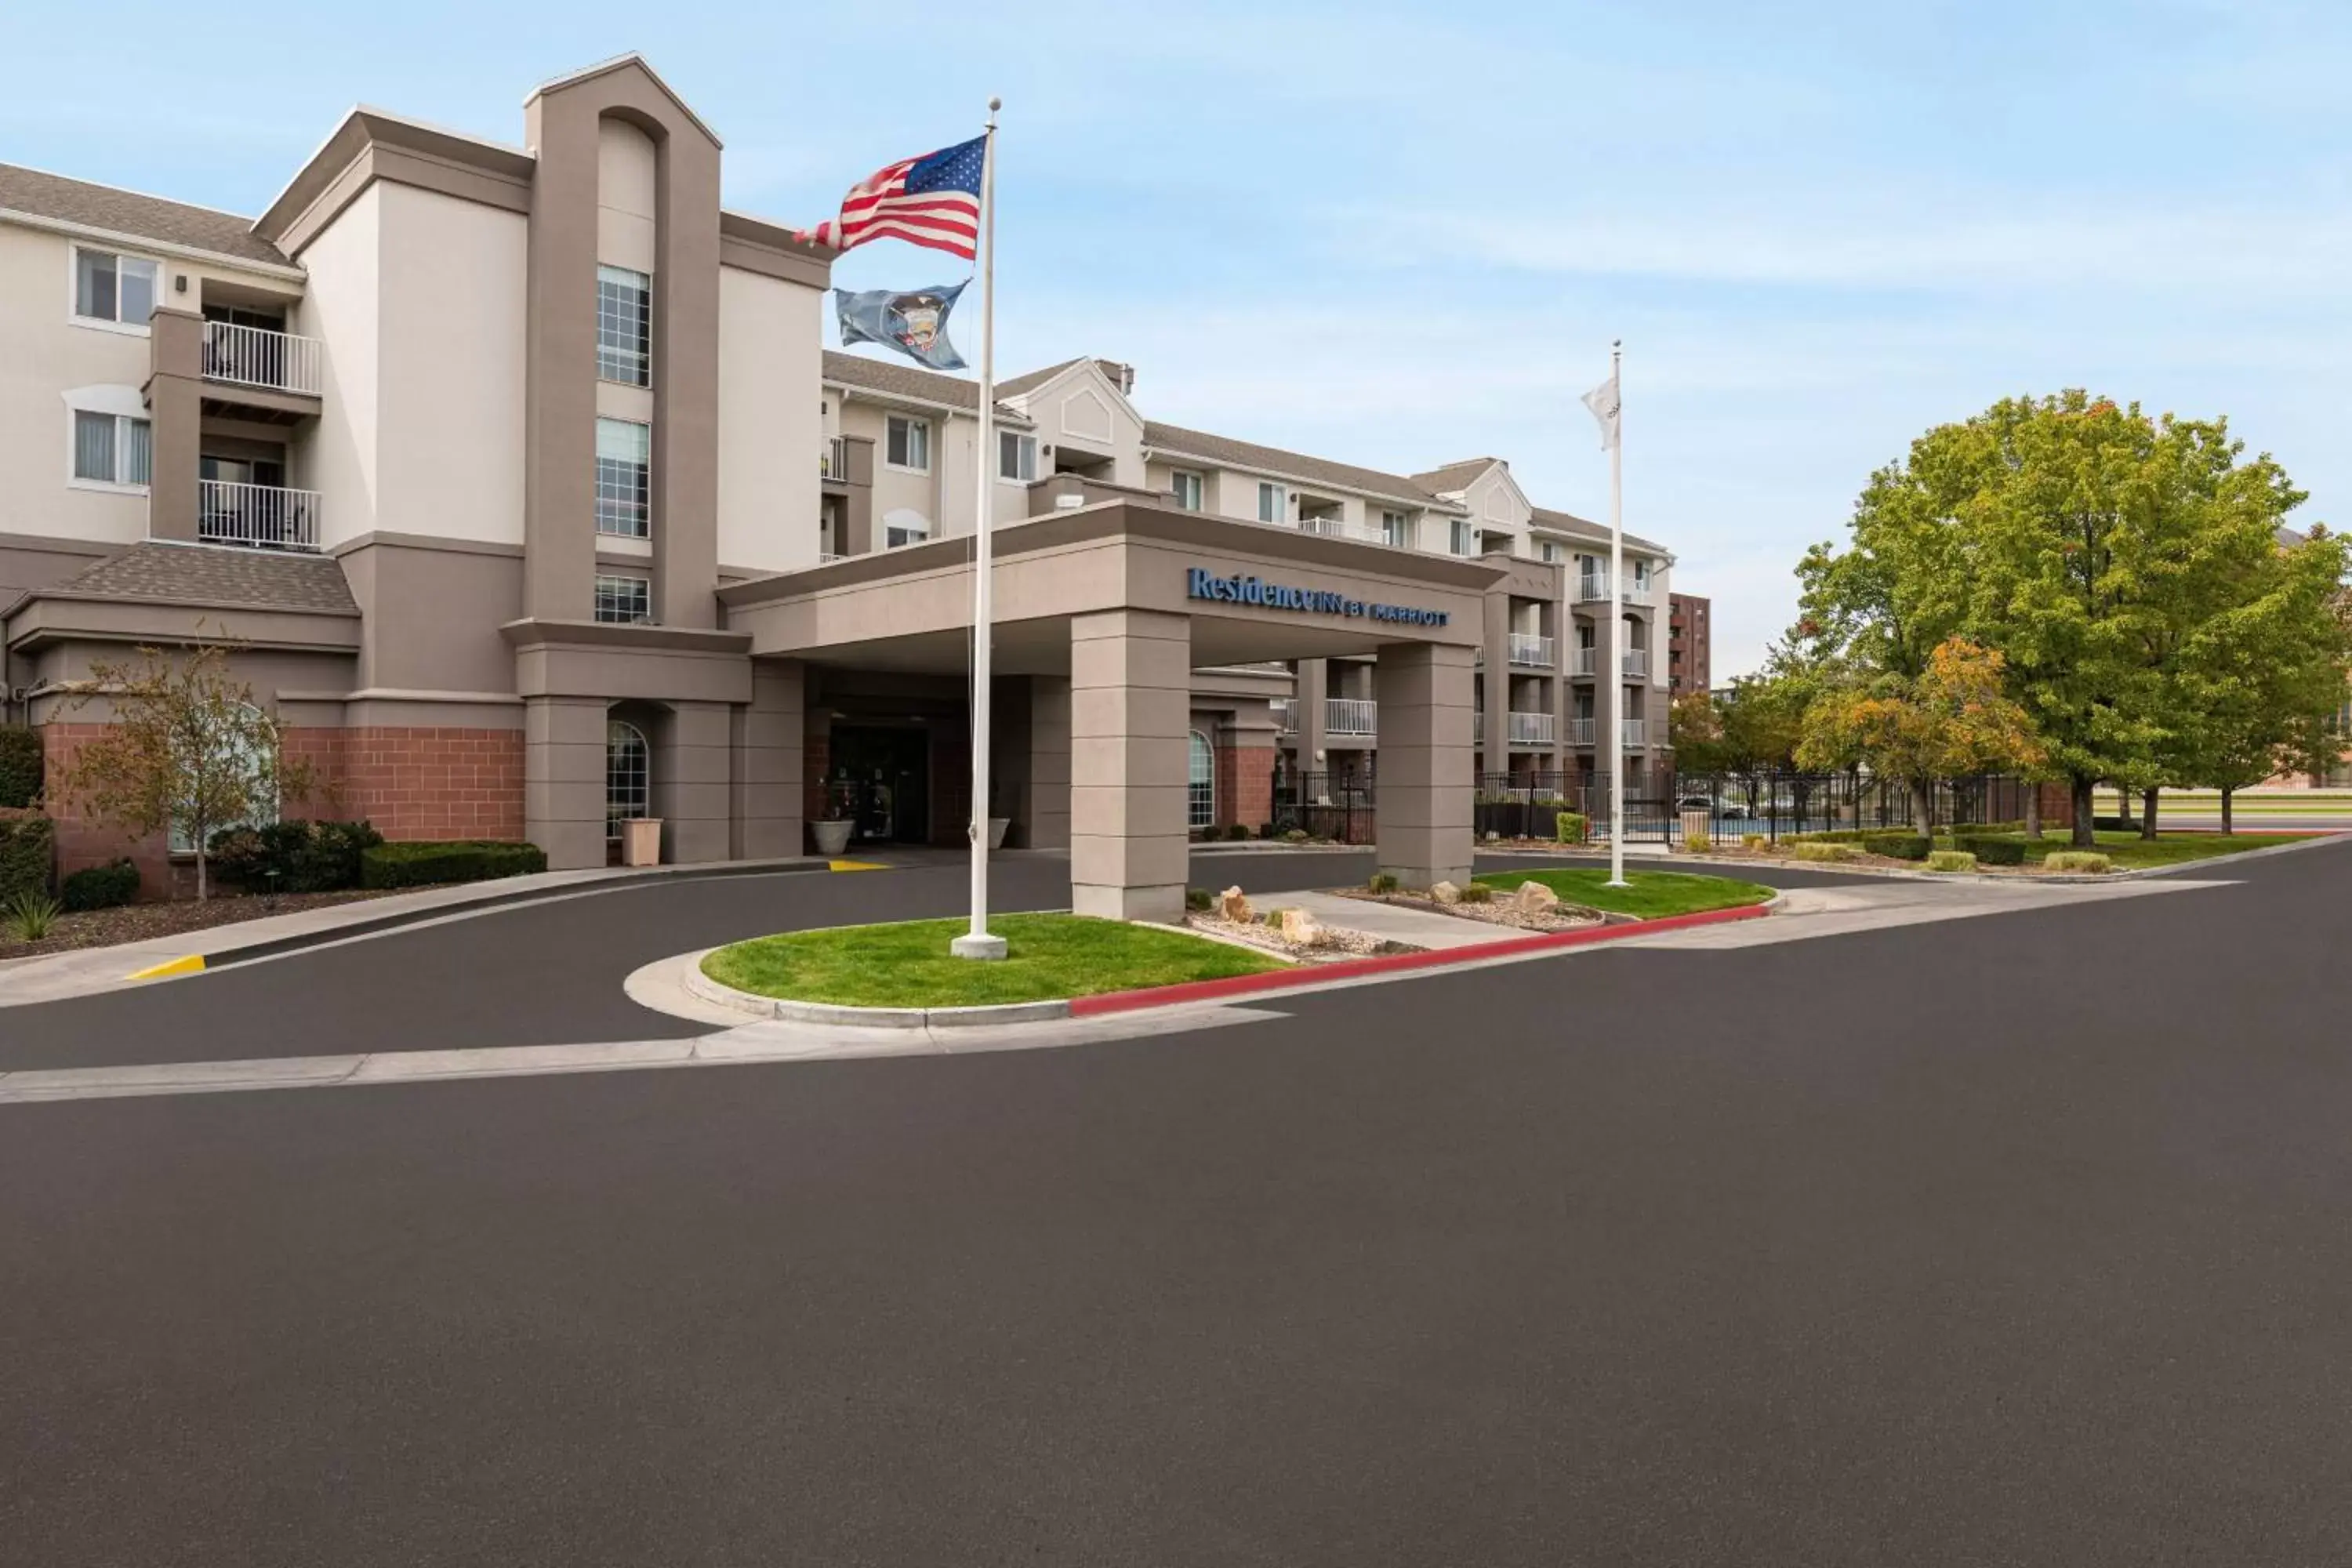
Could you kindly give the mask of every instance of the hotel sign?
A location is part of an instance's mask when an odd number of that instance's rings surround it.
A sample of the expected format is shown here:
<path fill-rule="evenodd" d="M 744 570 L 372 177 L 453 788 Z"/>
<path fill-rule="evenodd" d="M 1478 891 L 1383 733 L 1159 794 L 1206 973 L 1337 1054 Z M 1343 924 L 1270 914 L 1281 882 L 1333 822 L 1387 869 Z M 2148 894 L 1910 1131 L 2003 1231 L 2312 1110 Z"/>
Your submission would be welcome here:
<path fill-rule="evenodd" d="M 1414 626 L 1444 626 L 1450 621 L 1450 613 L 1414 606 L 1380 604 L 1326 591 L 1265 582 L 1254 575 L 1219 575 L 1201 567 L 1188 569 L 1187 598 L 1236 604 L 1273 610 L 1330 615 Z"/>

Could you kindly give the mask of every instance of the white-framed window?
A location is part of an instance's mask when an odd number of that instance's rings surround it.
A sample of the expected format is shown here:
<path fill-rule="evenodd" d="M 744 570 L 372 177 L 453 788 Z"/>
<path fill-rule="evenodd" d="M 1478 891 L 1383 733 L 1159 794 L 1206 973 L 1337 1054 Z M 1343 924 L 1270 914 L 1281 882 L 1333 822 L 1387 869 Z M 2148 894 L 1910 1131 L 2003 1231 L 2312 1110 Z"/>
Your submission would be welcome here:
<path fill-rule="evenodd" d="M 622 821 L 650 816 L 650 749 L 642 731 L 625 721 L 610 720 L 607 728 L 607 840 L 618 840 Z"/>
<path fill-rule="evenodd" d="M 145 331 L 155 304 L 158 269 L 154 261 L 77 245 L 74 248 L 74 315 L 78 320 Z"/>
<path fill-rule="evenodd" d="M 594 579 L 593 620 L 604 624 L 650 624 L 653 618 L 650 594 L 650 579 L 639 574 L 598 573 Z"/>
<path fill-rule="evenodd" d="M 998 435 L 999 451 L 998 458 L 999 476 L 1002 479 L 1027 483 L 1036 479 L 1037 443 L 1035 437 L 1010 431 L 999 431 Z"/>
<path fill-rule="evenodd" d="M 1383 542 L 1393 547 L 1409 548 L 1412 542 L 1412 521 L 1407 513 L 1395 510 L 1382 510 L 1381 515 L 1381 531 Z"/>
<path fill-rule="evenodd" d="M 885 547 L 893 549 L 925 542 L 930 536 L 930 522 L 919 513 L 907 509 L 898 509 L 887 513 L 883 519 Z"/>
<path fill-rule="evenodd" d="M 1652 585 L 1654 563 L 1649 558 L 1637 558 L 1633 563 L 1634 586 L 1646 590 Z"/>
<path fill-rule="evenodd" d="M 1548 563 L 1556 563 L 1560 558 L 1560 547 L 1557 542 L 1547 540 L 1538 542 L 1538 560 Z"/>
<path fill-rule="evenodd" d="M 1457 519 L 1450 521 L 1449 552 L 1457 556 L 1471 556 L 1477 553 L 1477 535 L 1475 526 L 1468 520 Z"/>
<path fill-rule="evenodd" d="M 599 379 L 640 387 L 650 385 L 650 277 L 642 272 L 600 264 L 598 268 L 597 372 Z"/>
<path fill-rule="evenodd" d="M 210 831 L 215 835 L 235 828 L 260 828 L 275 824 L 278 818 L 278 802 L 274 799 L 258 805 L 254 812 L 238 822 L 215 824 Z M 169 827 L 167 837 L 168 852 L 173 855 L 194 855 L 197 847 L 194 836 L 176 821 Z M 258 770 L 264 759 L 257 747 L 246 746 L 238 749 L 234 764 L 236 771 L 248 774 Z M 260 711 L 251 704 L 244 704 L 247 714 L 256 715 Z"/>
<path fill-rule="evenodd" d="M 634 538 L 649 537 L 650 488 L 650 426 L 637 422 L 601 417 L 596 420 L 596 529 L 599 533 Z"/>
<path fill-rule="evenodd" d="M 1180 509 L 1195 512 L 1202 509 L 1203 477 L 1196 472 L 1179 470 L 1171 473 L 1171 492 L 1175 504 Z"/>
<path fill-rule="evenodd" d="M 1287 495 L 1283 486 L 1268 482 L 1261 482 L 1258 486 L 1258 520 L 1265 522 L 1281 523 L 1287 521 Z"/>
<path fill-rule="evenodd" d="M 929 472 L 930 466 L 930 426 L 927 420 L 893 415 L 887 418 L 885 462 L 891 468 L 918 472 Z"/>
<path fill-rule="evenodd" d="M 152 429 L 147 418 L 85 407 L 69 410 L 69 479 L 81 487 L 145 490 L 150 485 L 152 471 Z"/>
<path fill-rule="evenodd" d="M 1197 730 L 1190 732 L 1188 783 L 1188 826 L 1195 829 L 1213 826 L 1215 821 L 1215 764 L 1213 749 L 1206 737 Z"/>

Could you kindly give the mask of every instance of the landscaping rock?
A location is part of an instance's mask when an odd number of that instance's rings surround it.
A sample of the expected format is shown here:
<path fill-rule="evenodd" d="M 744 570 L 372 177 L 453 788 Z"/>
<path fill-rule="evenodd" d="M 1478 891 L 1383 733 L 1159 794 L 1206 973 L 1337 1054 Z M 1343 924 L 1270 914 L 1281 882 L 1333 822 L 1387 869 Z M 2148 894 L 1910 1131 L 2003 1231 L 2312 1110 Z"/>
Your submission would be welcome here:
<path fill-rule="evenodd" d="M 1519 885 L 1513 896 L 1512 901 L 1517 913 L 1522 916 L 1548 915 L 1559 908 L 1560 901 L 1556 892 L 1543 883 L 1531 880 Z"/>
<path fill-rule="evenodd" d="M 1255 915 L 1246 897 L 1237 885 L 1227 889 L 1220 895 L 1217 903 L 1218 913 L 1224 920 L 1244 925 L 1255 921 Z"/>
<path fill-rule="evenodd" d="M 1442 880 L 1433 885 L 1429 891 L 1433 900 L 1442 905 L 1457 905 L 1461 899 L 1461 889 L 1451 881 Z"/>
<path fill-rule="evenodd" d="M 1310 912 L 1302 909 L 1291 908 L 1281 911 L 1281 933 L 1286 942 L 1303 947 L 1314 947 L 1321 944 L 1325 938 L 1324 929 Z"/>

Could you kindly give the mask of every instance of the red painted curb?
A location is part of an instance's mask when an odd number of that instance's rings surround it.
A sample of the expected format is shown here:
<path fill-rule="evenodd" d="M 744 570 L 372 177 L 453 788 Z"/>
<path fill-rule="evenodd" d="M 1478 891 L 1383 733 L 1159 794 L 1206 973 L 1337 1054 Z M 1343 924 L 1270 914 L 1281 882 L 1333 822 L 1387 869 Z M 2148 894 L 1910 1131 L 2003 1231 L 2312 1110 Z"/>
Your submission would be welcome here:
<path fill-rule="evenodd" d="M 1102 994 L 1072 999 L 1069 1005 L 1072 1016 L 1090 1016 L 1281 990 L 1373 974 L 1441 967 L 1508 956 L 1598 944 L 1664 931 L 1763 917 L 1769 912 L 1769 902 L 1570 931 L 1536 934 L 1466 947 L 1379 956 L 1223 979 Z"/>

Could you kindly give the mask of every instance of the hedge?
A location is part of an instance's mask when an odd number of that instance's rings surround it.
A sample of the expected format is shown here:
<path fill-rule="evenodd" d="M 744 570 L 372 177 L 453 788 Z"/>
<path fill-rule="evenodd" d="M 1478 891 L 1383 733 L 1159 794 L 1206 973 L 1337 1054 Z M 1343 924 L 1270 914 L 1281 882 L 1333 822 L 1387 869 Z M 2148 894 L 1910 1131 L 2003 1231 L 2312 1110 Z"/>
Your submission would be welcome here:
<path fill-rule="evenodd" d="M 2094 816 L 2093 826 L 2095 832 L 2137 833 L 2142 829 L 2138 818 L 2125 816 Z"/>
<path fill-rule="evenodd" d="M 542 872 L 547 868 L 545 851 L 531 844 L 501 841 L 413 841 L 381 844 L 364 850 L 361 858 L 361 887 L 380 889 L 467 882 Z"/>
<path fill-rule="evenodd" d="M 1791 853 L 1797 860 L 1811 862 L 1845 862 L 1859 858 L 1859 849 L 1853 844 L 1802 840 L 1792 843 Z"/>
<path fill-rule="evenodd" d="M 1931 850 L 1930 841 L 1925 837 L 1906 833 L 1873 834 L 1862 840 L 1865 852 L 1883 857 L 1911 861 L 1922 861 L 1927 859 Z"/>
<path fill-rule="evenodd" d="M 0 808 L 19 809 L 29 807 L 40 793 L 43 781 L 43 747 L 39 731 L 26 726 L 0 726 Z"/>
<path fill-rule="evenodd" d="M 2084 851 L 2058 851 L 2046 856 L 2043 864 L 2045 869 L 2052 872 L 2104 874 L 2112 870 L 2112 862 L 2109 857 L 2102 853 Z"/>
<path fill-rule="evenodd" d="M 2023 866 L 2027 858 L 2025 843 L 2019 839 L 1978 837 L 1965 840 L 1965 847 L 1975 854 L 1980 864 L 1990 866 Z"/>
<path fill-rule="evenodd" d="M 1587 841 L 1589 823 L 1582 814 L 1561 810 L 1556 814 L 1556 828 L 1557 841 L 1565 844 L 1581 844 Z"/>
<path fill-rule="evenodd" d="M 314 823 L 297 819 L 255 828 L 228 828 L 214 834 L 207 847 L 215 876 L 247 891 L 304 893 L 341 890 L 360 886 L 363 852 L 384 842 L 368 821 Z"/>
<path fill-rule="evenodd" d="M 55 833 L 53 821 L 44 816 L 21 813 L 0 813 L 0 904 L 6 904 L 21 895 L 47 895 L 50 886 L 54 858 Z"/>
<path fill-rule="evenodd" d="M 1930 870 L 1937 872 L 1970 872 L 1977 868 L 1979 863 L 1977 855 L 1965 850 L 1937 850 L 1927 855 L 1927 863 Z"/>
<path fill-rule="evenodd" d="M 66 910 L 91 910 L 128 904 L 137 897 L 141 880 L 137 867 L 126 857 L 107 865 L 85 868 L 68 876 L 60 886 L 60 901 Z"/>

